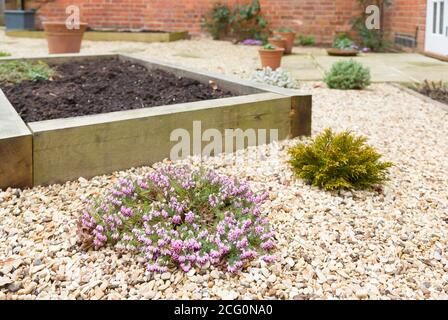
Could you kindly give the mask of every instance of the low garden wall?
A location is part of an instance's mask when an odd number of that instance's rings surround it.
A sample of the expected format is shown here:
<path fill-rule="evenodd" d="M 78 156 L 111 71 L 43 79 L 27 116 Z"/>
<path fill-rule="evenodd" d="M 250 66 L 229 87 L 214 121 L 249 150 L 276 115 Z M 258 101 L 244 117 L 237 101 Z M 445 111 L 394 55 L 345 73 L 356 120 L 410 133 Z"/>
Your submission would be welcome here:
<path fill-rule="evenodd" d="M 54 55 L 50 56 L 29 58 L 54 63 L 60 63 L 85 59 L 99 59 L 113 56 L 140 64 L 148 68 L 162 69 L 180 76 L 191 78 L 207 84 L 211 82 L 224 89 L 241 95 L 235 97 L 204 101 L 78 117 L 33 122 L 25 124 L 2 93 L 0 97 L 0 188 L 33 186 L 60 183 L 81 177 L 88 178 L 98 175 L 129 168 L 152 164 L 169 158 L 171 149 L 177 143 L 170 140 L 170 133 L 179 128 L 187 130 L 193 136 L 193 121 L 201 121 L 202 131 L 213 127 L 225 135 L 225 129 L 255 129 L 278 130 L 278 140 L 311 134 L 311 96 L 301 94 L 295 91 L 245 81 L 226 76 L 197 71 L 179 67 L 153 60 L 136 58 L 124 55 Z"/>

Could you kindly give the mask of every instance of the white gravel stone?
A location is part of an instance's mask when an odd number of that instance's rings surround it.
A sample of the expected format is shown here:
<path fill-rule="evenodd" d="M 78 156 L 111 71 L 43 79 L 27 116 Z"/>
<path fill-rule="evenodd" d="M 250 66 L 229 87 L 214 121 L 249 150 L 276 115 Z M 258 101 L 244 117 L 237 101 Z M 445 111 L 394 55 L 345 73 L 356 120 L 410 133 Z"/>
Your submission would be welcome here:
<path fill-rule="evenodd" d="M 349 129 L 368 138 L 368 142 L 384 155 L 384 160 L 396 163 L 390 170 L 390 180 L 381 192 L 358 191 L 326 192 L 310 186 L 295 178 L 287 163 L 287 148 L 300 141 L 308 142 L 309 138 L 290 140 L 256 148 L 262 155 L 272 154 L 278 146 L 279 156 L 260 161 L 228 163 L 223 155 L 201 162 L 222 173 L 248 181 L 254 191 L 269 190 L 270 196 L 261 209 L 267 214 L 276 233 L 278 262 L 270 265 L 257 261 L 239 274 L 229 274 L 213 269 L 207 278 L 207 271 L 199 270 L 187 274 L 177 271 L 160 275 L 148 274 L 137 256 L 119 254 L 110 248 L 80 252 L 76 250 L 76 224 L 84 205 L 81 200 L 89 196 L 101 194 L 121 177 L 128 176 L 136 177 L 146 174 L 151 169 L 146 167 L 55 185 L 24 190 L 10 189 L 0 191 L 0 299 L 137 299 L 195 298 L 226 299 L 356 299 L 448 299 L 448 258 L 446 249 L 448 245 L 448 189 L 445 184 L 448 179 L 448 113 L 438 106 L 386 84 L 376 84 L 363 91 L 328 90 L 322 83 L 302 83 L 299 92 L 313 94 L 313 136 L 329 126 L 336 131 Z M 83 43 L 83 52 L 131 52 L 140 56 L 160 57 L 174 63 L 243 77 L 247 77 L 258 64 L 257 49 L 208 40 L 145 45 L 128 43 Z M 0 31 L 0 42 L 6 42 L 5 50 L 17 55 L 30 53 L 31 48 L 47 49 L 44 40 L 29 39 L 25 41 L 7 38 Z M 183 161 L 195 165 L 201 165 L 197 157 Z M 246 154 L 254 148 L 239 153 Z"/>

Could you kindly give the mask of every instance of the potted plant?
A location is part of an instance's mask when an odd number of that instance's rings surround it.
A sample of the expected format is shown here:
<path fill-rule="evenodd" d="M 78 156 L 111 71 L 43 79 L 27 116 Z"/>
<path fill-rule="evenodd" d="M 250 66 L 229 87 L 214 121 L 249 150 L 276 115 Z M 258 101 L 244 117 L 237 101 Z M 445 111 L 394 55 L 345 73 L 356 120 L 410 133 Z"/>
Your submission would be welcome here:
<path fill-rule="evenodd" d="M 275 45 L 270 44 L 266 44 L 263 48 L 259 49 L 259 54 L 261 59 L 261 63 L 263 68 L 269 67 L 273 70 L 274 70 L 278 69 L 281 65 L 281 63 L 282 57 L 285 51 L 285 49 L 276 47 Z"/>
<path fill-rule="evenodd" d="M 56 21 L 46 21 L 42 23 L 44 28 L 45 34 L 48 44 L 49 52 L 50 54 L 73 53 L 79 53 L 84 32 L 87 28 L 87 23 L 80 23 L 79 26 L 70 29 L 66 22 Z"/>
<path fill-rule="evenodd" d="M 4 13 L 5 21 L 5 25 L 7 30 L 34 30 L 35 26 L 35 10 L 25 10 L 25 0 L 18 0 L 17 4 L 18 10 L 5 10 Z"/>
<path fill-rule="evenodd" d="M 287 54 L 291 54 L 293 48 L 296 35 L 296 33 L 293 29 L 287 28 L 280 28 L 274 31 L 274 35 L 276 35 L 281 37 L 286 40 L 286 46 L 285 53 Z"/>
<path fill-rule="evenodd" d="M 269 43 L 279 48 L 282 48 L 286 50 L 286 48 L 287 44 L 285 39 L 278 35 L 274 35 L 276 36 L 269 38 Z"/>
<path fill-rule="evenodd" d="M 351 39 L 344 35 L 340 35 L 335 39 L 333 43 L 332 48 L 327 49 L 327 51 L 328 55 L 337 56 L 354 56 L 358 55 L 358 48 L 355 44 Z"/>

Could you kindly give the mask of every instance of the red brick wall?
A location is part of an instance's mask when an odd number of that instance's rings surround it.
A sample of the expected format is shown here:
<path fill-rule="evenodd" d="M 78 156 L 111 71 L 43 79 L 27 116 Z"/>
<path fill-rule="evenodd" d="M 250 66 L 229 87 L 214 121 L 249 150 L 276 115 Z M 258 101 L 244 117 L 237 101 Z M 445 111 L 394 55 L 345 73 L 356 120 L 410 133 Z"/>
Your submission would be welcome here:
<path fill-rule="evenodd" d="M 48 2 L 48 0 L 36 0 L 29 3 L 30 8 L 40 6 L 39 13 L 40 19 L 57 20 L 63 19 L 66 6 L 73 4 L 78 5 L 81 10 L 82 19 L 88 22 L 90 26 L 97 28 L 115 27 L 120 28 L 141 28 L 170 30 L 188 30 L 193 34 L 201 33 L 201 19 L 210 9 L 215 1 L 207 0 L 55 0 L 43 4 L 39 2 Z M 318 42 L 331 42 L 335 32 L 349 30 L 349 21 L 357 10 L 356 0 L 261 0 L 262 9 L 272 28 L 283 26 L 292 27 L 300 33 L 314 35 Z M 243 0 L 221 0 L 222 3 L 247 3 Z"/>
<path fill-rule="evenodd" d="M 28 6 L 33 7 L 39 7 L 39 19 L 60 20 L 65 18 L 65 8 L 72 3 L 80 7 L 82 20 L 87 21 L 92 28 L 110 28 L 155 29 L 171 31 L 180 30 L 187 30 L 192 34 L 201 34 L 201 18 L 209 11 L 215 1 L 211 0 L 33 0 Z M 313 35 L 319 43 L 331 43 L 334 36 L 338 31 L 349 31 L 351 18 L 359 15 L 359 8 L 356 0 L 260 0 L 263 13 L 269 22 L 271 29 L 282 26 L 295 28 L 299 34 Z M 385 27 L 392 37 L 395 32 L 410 34 L 415 34 L 415 27 L 419 25 L 419 46 L 423 48 L 425 26 L 426 0 L 393 0 L 393 6 L 386 8 Z M 219 2 L 231 4 L 244 3 L 252 0 L 223 0 Z"/>
<path fill-rule="evenodd" d="M 416 32 L 416 28 L 418 27 L 418 49 L 423 50 L 424 48 L 426 21 L 426 10 L 427 0 L 393 0 L 393 4 L 385 9 L 385 28 L 391 38 L 393 39 L 395 33 L 408 34 L 414 36 Z"/>

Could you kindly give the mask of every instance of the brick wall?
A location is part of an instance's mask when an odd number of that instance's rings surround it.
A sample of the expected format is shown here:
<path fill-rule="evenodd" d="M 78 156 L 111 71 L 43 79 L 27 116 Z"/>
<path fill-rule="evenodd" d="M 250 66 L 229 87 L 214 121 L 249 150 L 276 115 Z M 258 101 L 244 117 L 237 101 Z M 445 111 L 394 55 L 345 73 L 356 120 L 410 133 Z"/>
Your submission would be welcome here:
<path fill-rule="evenodd" d="M 64 17 L 65 7 L 71 4 L 79 5 L 81 11 L 82 19 L 88 22 L 91 27 L 98 28 L 134 28 L 161 29 L 169 31 L 180 30 L 188 30 L 193 34 L 201 34 L 201 18 L 209 11 L 215 1 L 209 0 L 52 0 L 37 0 L 29 2 L 28 7 L 39 8 L 38 24 L 42 19 L 59 20 Z M 330 43 L 336 31 L 344 31 L 349 29 L 349 20 L 357 10 L 356 0 L 261 0 L 262 9 L 272 28 L 283 26 L 295 28 L 299 33 L 314 35 L 318 42 Z M 247 2 L 243 0 L 221 0 L 221 2 L 230 4 Z"/>
<path fill-rule="evenodd" d="M 82 20 L 87 21 L 92 28 L 108 28 L 155 29 L 171 31 L 182 30 L 187 30 L 194 35 L 201 34 L 201 18 L 209 11 L 215 1 L 211 0 L 36 0 L 27 2 L 29 7 L 39 7 L 39 14 L 38 21 L 43 19 L 54 20 L 62 20 L 65 16 L 65 8 L 72 3 L 80 7 Z M 350 19 L 359 15 L 359 8 L 356 0 L 261 0 L 263 13 L 269 22 L 271 29 L 282 26 L 295 28 L 299 34 L 313 35 L 319 43 L 331 43 L 334 36 L 337 32 L 350 30 Z M 393 5 L 387 8 L 385 19 L 385 26 L 391 37 L 397 32 L 415 35 L 415 26 L 419 26 L 419 47 L 423 48 L 424 38 L 426 7 L 426 0 L 393 0 Z M 223 0 L 219 2 L 228 4 L 245 3 L 251 0 Z"/>
<path fill-rule="evenodd" d="M 393 4 L 385 9 L 385 28 L 388 33 L 390 38 L 393 39 L 396 33 L 406 34 L 414 37 L 416 33 L 416 28 L 418 28 L 418 40 L 417 38 L 418 49 L 423 50 L 424 48 L 426 21 L 426 10 L 427 0 L 393 0 Z"/>

